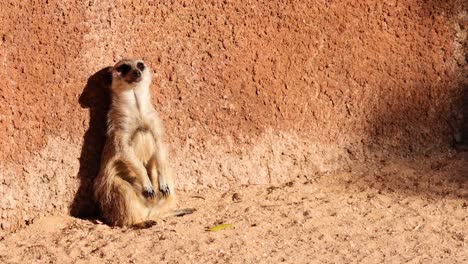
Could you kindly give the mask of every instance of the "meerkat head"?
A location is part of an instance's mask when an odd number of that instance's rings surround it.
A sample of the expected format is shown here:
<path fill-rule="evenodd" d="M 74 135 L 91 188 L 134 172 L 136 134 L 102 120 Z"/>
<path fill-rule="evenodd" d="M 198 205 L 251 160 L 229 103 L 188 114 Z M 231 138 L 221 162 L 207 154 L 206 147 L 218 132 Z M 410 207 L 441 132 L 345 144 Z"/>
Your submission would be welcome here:
<path fill-rule="evenodd" d="M 139 86 L 149 86 L 151 80 L 151 76 L 149 68 L 145 64 L 142 60 L 136 59 L 123 59 L 115 64 L 111 69 L 112 75 L 112 91 L 121 91 L 135 88 Z"/>

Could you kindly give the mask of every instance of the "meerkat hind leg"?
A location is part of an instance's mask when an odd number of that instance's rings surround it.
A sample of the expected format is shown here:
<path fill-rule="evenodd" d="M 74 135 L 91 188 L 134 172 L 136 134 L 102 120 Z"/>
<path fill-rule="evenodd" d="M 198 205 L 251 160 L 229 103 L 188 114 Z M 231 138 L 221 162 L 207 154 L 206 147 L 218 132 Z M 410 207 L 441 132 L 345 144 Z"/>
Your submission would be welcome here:
<path fill-rule="evenodd" d="M 143 196 L 136 193 L 134 188 L 131 184 L 120 177 L 116 177 L 113 186 L 111 193 L 111 198 L 107 206 L 103 207 L 105 217 L 112 225 L 123 226 L 131 226 L 146 221 L 150 211 L 142 201 Z"/>

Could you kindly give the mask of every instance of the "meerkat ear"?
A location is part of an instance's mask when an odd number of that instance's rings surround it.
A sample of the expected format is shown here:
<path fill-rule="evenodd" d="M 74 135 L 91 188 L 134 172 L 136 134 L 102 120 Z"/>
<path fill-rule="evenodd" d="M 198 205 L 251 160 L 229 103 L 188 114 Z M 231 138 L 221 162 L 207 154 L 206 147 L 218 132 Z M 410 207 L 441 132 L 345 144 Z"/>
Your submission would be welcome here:
<path fill-rule="evenodd" d="M 123 76 L 122 75 L 121 72 L 115 71 L 114 72 L 111 68 L 110 72 L 112 80 L 113 79 L 119 77 Z"/>
<path fill-rule="evenodd" d="M 111 85 L 113 76 L 112 75 L 112 67 L 107 67 L 103 72 L 103 78 L 105 85 Z"/>
<path fill-rule="evenodd" d="M 112 81 L 113 78 L 114 80 L 114 78 L 119 76 L 119 73 L 116 71 L 114 71 L 114 67 L 109 67 L 108 70 L 108 75 Z"/>

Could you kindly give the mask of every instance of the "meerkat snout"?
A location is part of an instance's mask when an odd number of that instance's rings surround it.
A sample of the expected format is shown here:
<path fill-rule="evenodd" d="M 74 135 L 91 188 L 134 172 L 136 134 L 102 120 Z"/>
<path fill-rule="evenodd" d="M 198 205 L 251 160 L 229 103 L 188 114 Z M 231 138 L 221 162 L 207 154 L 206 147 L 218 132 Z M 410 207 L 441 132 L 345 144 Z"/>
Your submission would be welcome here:
<path fill-rule="evenodd" d="M 137 84 L 146 79 L 150 79 L 150 73 L 143 61 L 139 60 L 123 60 L 113 67 L 113 81 L 117 82 L 121 81 L 128 84 Z"/>

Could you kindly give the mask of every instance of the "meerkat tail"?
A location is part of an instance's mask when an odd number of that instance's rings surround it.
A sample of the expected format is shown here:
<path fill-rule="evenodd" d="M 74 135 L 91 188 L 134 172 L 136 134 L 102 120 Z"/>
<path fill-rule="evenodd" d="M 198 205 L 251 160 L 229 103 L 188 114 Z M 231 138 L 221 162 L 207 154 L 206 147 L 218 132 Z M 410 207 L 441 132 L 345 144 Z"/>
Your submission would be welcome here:
<path fill-rule="evenodd" d="M 140 222 L 132 225 L 131 227 L 134 229 L 144 229 L 149 228 L 157 224 L 157 222 L 152 220 L 145 220 L 147 221 Z"/>
<path fill-rule="evenodd" d="M 165 217 L 175 216 L 176 217 L 180 217 L 186 215 L 191 214 L 197 210 L 194 208 L 184 208 L 182 209 L 175 209 L 170 211 L 166 213 Z"/>

